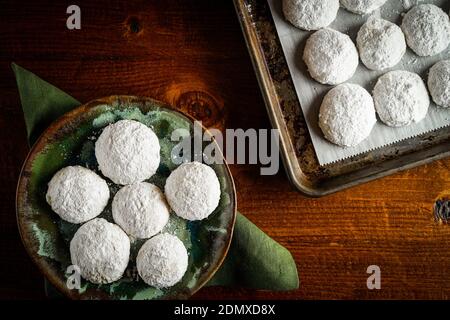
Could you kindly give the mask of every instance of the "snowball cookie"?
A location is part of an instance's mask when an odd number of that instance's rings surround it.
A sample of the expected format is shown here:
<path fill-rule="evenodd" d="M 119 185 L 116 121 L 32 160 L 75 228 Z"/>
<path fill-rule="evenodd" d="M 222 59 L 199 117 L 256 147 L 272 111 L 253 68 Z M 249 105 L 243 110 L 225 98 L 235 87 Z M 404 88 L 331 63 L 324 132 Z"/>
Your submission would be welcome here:
<path fill-rule="evenodd" d="M 139 122 L 131 120 L 121 120 L 106 127 L 101 134 L 95 144 L 95 153 L 101 172 L 107 177 L 117 184 L 124 185 L 142 181 L 151 177 L 156 171 L 160 162 L 160 148 L 159 141 L 155 133 L 145 125 Z"/>
<path fill-rule="evenodd" d="M 308 38 L 304 51 L 303 58 L 308 68 L 310 75 L 317 81 L 324 84 L 338 84 L 344 82 L 352 77 L 358 65 L 359 61 L 358 53 L 356 48 L 349 36 L 332 29 L 327 28 L 317 31 Z"/>
<path fill-rule="evenodd" d="M 51 206 L 52 210 L 60 216 L 63 220 L 77 224 L 85 222 L 97 216 L 103 211 L 107 204 L 109 199 L 109 189 L 107 184 L 102 178 L 92 171 L 80 166 L 68 166 L 58 171 L 52 178 L 48 184 L 48 190 L 46 194 L 47 203 Z"/>
<path fill-rule="evenodd" d="M 166 180 L 165 189 L 165 193 L 170 206 L 178 216 L 188 220 L 201 220 L 208 217 L 215 209 L 218 205 L 221 193 L 219 181 L 213 169 L 207 165 L 197 162 L 191 162 L 182 164 L 172 172 Z"/>
<path fill-rule="evenodd" d="M 340 2 L 343 7 L 349 11 L 359 14 L 368 14 L 384 5 L 384 3 L 388 0 L 340 0 Z"/>
<path fill-rule="evenodd" d="M 339 0 L 283 0 L 283 12 L 287 20 L 295 26 L 301 29 L 310 31 L 311 30 L 318 30 L 331 24 L 336 18 L 339 7 Z"/>
<path fill-rule="evenodd" d="M 434 102 L 439 106 L 447 108 L 450 108 L 450 60 L 444 60 L 435 64 L 430 70 L 428 80 L 428 87 Z"/>
<path fill-rule="evenodd" d="M 78 229 L 70 243 L 70 251 L 72 264 L 76 265 L 80 268 L 81 276 L 91 282 L 98 284 L 111 283 L 121 278 L 128 264 L 130 252 L 130 242 L 128 236 L 116 225 L 108 222 L 102 218 L 96 218 L 84 224 Z"/>
<path fill-rule="evenodd" d="M 358 85 L 345 83 L 330 90 L 325 96 L 320 108 L 319 119 L 319 125 L 323 132 L 326 139 L 335 144 L 345 147 L 349 147 L 357 145 L 369 136 L 376 121 L 376 117 L 373 100 L 370 94 L 362 87 Z"/>
<path fill-rule="evenodd" d="M 159 288 L 164 288 L 172 286 L 179 282 L 186 272 L 188 264 L 188 256 L 187 251 L 182 241 L 175 236 L 168 234 L 160 234 L 146 241 L 142 246 L 139 251 L 136 259 L 136 263 L 139 276 L 149 285 Z"/>
<path fill-rule="evenodd" d="M 167 223 L 169 219 L 169 207 L 165 199 L 164 195 L 159 188 L 152 184 L 145 182 L 141 182 L 130 185 L 124 187 L 117 192 L 112 203 L 112 213 L 114 221 L 129 235 L 138 238 L 149 238 L 160 232 Z"/>
<path fill-rule="evenodd" d="M 370 17 L 368 20 L 360 29 L 357 36 L 357 44 L 359 51 L 360 58 L 366 67 L 373 70 L 382 70 L 393 67 L 400 62 L 406 50 L 406 41 L 400 27 L 386 20 L 380 18 Z"/>
<path fill-rule="evenodd" d="M 420 76 L 414 73 L 406 71 L 393 71 L 385 74 L 378 79 L 373 92 L 374 101 L 376 110 L 381 120 L 389 126 L 396 127 L 407 126 L 414 122 L 418 122 L 425 118 L 427 114 L 430 101 L 426 87 Z"/>
<path fill-rule="evenodd" d="M 448 46 L 450 42 L 450 23 L 448 15 L 443 10 L 436 6 L 431 4 L 423 4 L 414 7 L 404 16 L 402 24 L 402 29 L 405 35 L 408 46 L 419 56 L 430 56 L 435 55 L 445 50 Z"/>

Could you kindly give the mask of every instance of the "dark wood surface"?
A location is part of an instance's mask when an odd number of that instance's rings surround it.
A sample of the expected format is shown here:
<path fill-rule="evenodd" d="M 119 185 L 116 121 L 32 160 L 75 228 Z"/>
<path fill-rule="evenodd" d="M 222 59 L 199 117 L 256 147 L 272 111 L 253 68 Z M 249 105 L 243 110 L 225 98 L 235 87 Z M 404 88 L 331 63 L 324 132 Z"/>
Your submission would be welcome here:
<path fill-rule="evenodd" d="M 66 91 L 81 101 L 114 94 L 126 94 L 148 96 L 170 103 L 203 120 L 207 126 L 221 128 L 270 128 L 258 86 L 231 1 L 78 1 L 82 11 L 82 30 L 69 31 L 65 27 L 67 2 L 1 0 L 0 8 L 0 175 L 0 298 L 44 298 L 43 279 L 25 253 L 16 227 L 15 210 L 15 189 L 21 166 L 28 150 L 19 97 L 10 65 L 12 60 Z M 445 198 L 450 188 L 450 160 L 443 160 L 320 199 L 307 198 L 298 193 L 289 183 L 283 171 L 272 177 L 260 177 L 258 165 L 235 165 L 231 167 L 236 182 L 239 209 L 263 230 L 290 250 L 297 262 L 301 283 L 300 289 L 292 292 L 263 292 L 233 288 L 204 288 L 194 298 L 236 299 L 257 298 L 291 299 L 330 298 L 450 298 L 450 226 L 434 220 L 433 207 L 436 199 Z M 369 291 L 366 286 L 366 267 L 373 264 L 381 267 L 381 290 Z"/>

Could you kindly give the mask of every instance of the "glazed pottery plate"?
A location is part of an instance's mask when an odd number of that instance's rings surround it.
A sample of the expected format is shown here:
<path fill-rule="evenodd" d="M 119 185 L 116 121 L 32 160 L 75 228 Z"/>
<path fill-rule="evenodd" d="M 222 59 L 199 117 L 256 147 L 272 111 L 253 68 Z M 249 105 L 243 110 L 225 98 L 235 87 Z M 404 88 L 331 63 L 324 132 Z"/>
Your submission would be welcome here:
<path fill-rule="evenodd" d="M 45 199 L 48 183 L 54 174 L 63 167 L 71 165 L 80 165 L 88 168 L 100 175 L 94 151 L 95 141 L 105 126 L 122 119 L 136 120 L 152 128 L 158 136 L 161 146 L 161 162 L 156 174 L 147 180 L 164 190 L 165 180 L 177 166 L 173 161 L 172 149 L 179 142 L 170 140 L 174 129 L 186 129 L 193 134 L 193 120 L 186 116 L 157 101 L 151 99 L 126 96 L 114 96 L 90 102 L 66 114 L 57 120 L 45 131 L 32 148 L 24 164 L 19 181 L 17 192 L 17 216 L 19 229 L 25 247 L 32 259 L 47 278 L 56 288 L 70 298 L 81 299 L 176 299 L 188 298 L 206 283 L 220 266 L 226 256 L 231 240 L 236 213 L 236 199 L 233 181 L 226 163 L 211 165 L 218 177 L 221 187 L 221 197 L 219 205 L 213 213 L 205 220 L 192 222 L 179 218 L 172 211 L 169 222 L 163 231 L 177 236 L 184 242 L 189 254 L 189 262 L 188 269 L 181 282 L 170 288 L 160 289 L 148 286 L 138 277 L 135 261 L 138 250 L 145 240 L 132 241 L 130 262 L 122 278 L 110 284 L 96 285 L 83 279 L 78 283 L 78 278 L 67 268 L 71 265 L 69 247 L 69 243 L 76 231 L 80 226 L 63 221 L 53 212 Z M 111 201 L 120 187 L 105 177 L 111 193 L 108 206 L 100 216 L 112 222 Z"/>

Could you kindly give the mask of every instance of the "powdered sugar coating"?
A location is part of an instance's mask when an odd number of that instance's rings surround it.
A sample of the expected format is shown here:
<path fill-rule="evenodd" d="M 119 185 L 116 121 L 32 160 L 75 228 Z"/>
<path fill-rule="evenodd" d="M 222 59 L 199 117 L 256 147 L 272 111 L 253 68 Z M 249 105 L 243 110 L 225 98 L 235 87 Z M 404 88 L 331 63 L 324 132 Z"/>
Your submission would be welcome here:
<path fill-rule="evenodd" d="M 165 199 L 164 195 L 159 188 L 152 184 L 145 182 L 140 182 L 123 187 L 117 192 L 112 203 L 112 213 L 114 221 L 129 235 L 138 238 L 149 238 L 162 230 L 169 220 L 169 207 Z"/>
<path fill-rule="evenodd" d="M 95 153 L 101 172 L 107 177 L 117 184 L 124 185 L 142 181 L 151 177 L 156 171 L 160 162 L 160 146 L 159 141 L 156 135 L 150 128 L 139 122 L 132 120 L 121 120 L 106 127 L 101 134 L 95 144 Z"/>
<path fill-rule="evenodd" d="M 352 12 L 359 14 L 368 14 L 384 5 L 384 3 L 388 0 L 340 0 L 341 5 L 346 9 Z"/>
<path fill-rule="evenodd" d="M 310 75 L 317 81 L 324 84 L 337 84 L 345 82 L 352 77 L 356 70 L 359 62 L 358 52 L 350 37 L 342 33 L 332 29 L 327 28 L 317 31 L 308 38 L 304 51 L 303 58 L 308 68 Z"/>
<path fill-rule="evenodd" d="M 370 17 L 364 25 L 360 29 L 357 36 L 357 44 L 361 60 L 367 68 L 374 70 L 383 70 L 394 66 L 399 63 L 406 51 L 406 42 L 401 28 L 394 24 L 386 20 L 380 18 Z"/>
<path fill-rule="evenodd" d="M 52 178 L 48 184 L 48 190 L 46 194 L 46 199 L 53 211 L 57 213 L 63 220 L 77 224 L 87 221 L 99 215 L 107 205 L 109 198 L 109 189 L 107 184 L 102 178 L 92 171 L 80 166 L 68 166 L 58 171 Z"/>
<path fill-rule="evenodd" d="M 319 125 L 323 132 L 326 139 L 340 146 L 347 147 L 354 146 L 360 143 L 370 135 L 372 129 L 376 122 L 376 118 L 373 100 L 369 93 L 365 89 L 358 85 L 354 84 L 342 84 L 330 90 L 325 96 L 320 108 L 319 121 Z"/>
<path fill-rule="evenodd" d="M 431 68 L 429 72 L 428 82 L 428 86 L 429 90 L 434 102 L 439 106 L 446 108 L 450 108 L 450 60 L 443 60 L 438 62 L 433 66 Z"/>
<path fill-rule="evenodd" d="M 331 24 L 336 18 L 339 7 L 339 0 L 283 0 L 283 11 L 285 18 L 295 26 L 301 29 L 310 31 L 311 30 L 318 30 Z"/>
<path fill-rule="evenodd" d="M 435 55 L 445 50 L 448 46 L 450 42 L 450 23 L 449 16 L 440 8 L 431 4 L 422 4 L 413 7 L 403 18 L 402 29 L 405 35 L 408 46 L 419 56 L 430 56 Z"/>
<path fill-rule="evenodd" d="M 165 188 L 165 193 L 170 206 L 178 216 L 188 220 L 201 220 L 207 218 L 215 209 L 218 205 L 220 198 L 220 184 L 214 170 L 210 167 L 204 164 L 197 162 L 191 162 L 182 164 L 172 172 L 166 181 Z"/>
<path fill-rule="evenodd" d="M 183 242 L 173 235 L 167 234 L 160 234 L 146 241 L 139 250 L 136 261 L 138 273 L 146 284 L 159 288 L 164 288 L 173 286 L 181 280 L 187 270 L 188 262 L 188 254 Z"/>
<path fill-rule="evenodd" d="M 379 78 L 375 86 L 373 94 L 376 110 L 381 120 L 389 126 L 397 127 L 406 126 L 421 121 L 427 114 L 430 101 L 426 87 L 420 76 L 414 73 L 406 71 L 392 71 L 385 74 Z"/>
<path fill-rule="evenodd" d="M 84 224 L 78 229 L 70 243 L 70 251 L 72 264 L 76 265 L 80 268 L 81 276 L 92 283 L 101 284 L 113 282 L 121 278 L 128 264 L 130 252 L 130 242 L 128 236 L 116 225 L 108 222 L 104 219 L 100 218 L 96 218 Z"/>

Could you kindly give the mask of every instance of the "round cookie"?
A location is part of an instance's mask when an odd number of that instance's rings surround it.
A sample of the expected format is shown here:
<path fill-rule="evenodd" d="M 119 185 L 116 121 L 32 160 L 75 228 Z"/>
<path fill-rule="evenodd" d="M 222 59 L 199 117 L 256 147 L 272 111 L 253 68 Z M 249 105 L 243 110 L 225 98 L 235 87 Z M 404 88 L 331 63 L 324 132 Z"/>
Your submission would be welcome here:
<path fill-rule="evenodd" d="M 415 6 L 404 16 L 402 24 L 402 29 L 405 35 L 408 46 L 419 56 L 430 56 L 435 55 L 445 50 L 448 46 L 450 42 L 450 22 L 449 17 L 443 10 L 436 6 L 431 4 L 423 4 Z"/>
<path fill-rule="evenodd" d="M 434 102 L 439 106 L 446 108 L 450 108 L 450 60 L 443 60 L 438 62 L 433 66 L 431 68 L 429 72 L 428 82 L 428 86 L 429 90 Z"/>
<path fill-rule="evenodd" d="M 60 216 L 63 220 L 77 224 L 85 222 L 92 219 L 100 214 L 107 205 L 109 198 L 109 189 L 107 184 L 102 178 L 92 171 L 86 168 L 79 166 L 68 166 L 58 171 L 52 178 L 48 184 L 48 189 L 46 195 L 46 199 L 52 210 Z"/>
<path fill-rule="evenodd" d="M 319 121 L 319 125 L 326 139 L 333 143 L 343 147 L 349 147 L 358 145 L 369 136 L 376 121 L 376 117 L 373 100 L 370 94 L 361 86 L 354 84 L 342 84 L 330 90 L 324 98 L 320 108 Z"/>
<path fill-rule="evenodd" d="M 406 71 L 392 71 L 385 74 L 378 79 L 373 92 L 374 101 L 376 110 L 381 120 L 389 126 L 396 127 L 406 126 L 412 123 L 416 123 L 424 119 L 427 114 L 430 101 L 426 87 L 420 76 L 414 73 Z"/>
<path fill-rule="evenodd" d="M 139 251 L 136 259 L 136 263 L 139 276 L 149 285 L 158 288 L 165 288 L 173 286 L 181 280 L 187 270 L 188 262 L 188 254 L 183 242 L 173 235 L 167 234 L 160 234 L 146 241 L 142 246 Z"/>
<path fill-rule="evenodd" d="M 353 12 L 354 13 L 361 14 L 361 15 L 370 13 L 384 5 L 384 3 L 388 0 L 341 0 L 340 2 L 343 7 L 349 11 Z"/>
<path fill-rule="evenodd" d="M 400 62 L 406 50 L 406 42 L 401 28 L 394 24 L 386 20 L 380 18 L 370 17 L 364 25 L 360 29 L 357 36 L 357 44 L 361 60 L 367 68 L 374 70 L 384 70 L 393 67 Z"/>
<path fill-rule="evenodd" d="M 333 85 L 343 83 L 352 77 L 356 70 L 359 62 L 358 51 L 349 36 L 332 29 L 326 28 L 318 31 L 311 35 L 306 42 L 303 58 L 310 74 L 312 78 L 321 83 Z"/>
<path fill-rule="evenodd" d="M 107 126 L 103 131 L 96 142 L 95 147 L 95 153 L 101 172 L 107 177 L 117 184 L 124 185 L 142 181 L 151 177 L 156 171 L 160 162 L 160 147 L 158 138 L 152 130 L 142 123 L 132 120 L 121 120 Z"/>
<path fill-rule="evenodd" d="M 197 162 L 191 162 L 182 164 L 172 172 L 166 180 L 165 189 L 165 194 L 170 206 L 178 216 L 188 220 L 201 220 L 207 218 L 215 209 L 219 203 L 221 191 L 219 181 L 213 169 L 207 165 Z"/>
<path fill-rule="evenodd" d="M 128 236 L 116 225 L 108 222 L 104 219 L 100 218 L 96 218 L 84 224 L 78 229 L 70 243 L 70 252 L 72 264 L 78 266 L 82 277 L 93 283 L 100 284 L 111 283 L 121 278 L 129 262 L 130 248 L 130 242 Z"/>
<path fill-rule="evenodd" d="M 169 207 L 165 199 L 164 195 L 159 188 L 152 184 L 145 182 L 140 182 L 121 188 L 116 194 L 112 203 L 112 213 L 114 221 L 129 235 L 138 238 L 149 238 L 161 231 L 167 223 L 169 219 Z"/>
<path fill-rule="evenodd" d="M 291 23 L 298 28 L 309 31 L 312 30 L 317 30 L 328 26 L 335 20 L 339 7 L 339 0 L 283 0 L 282 6 L 285 18 Z"/>

